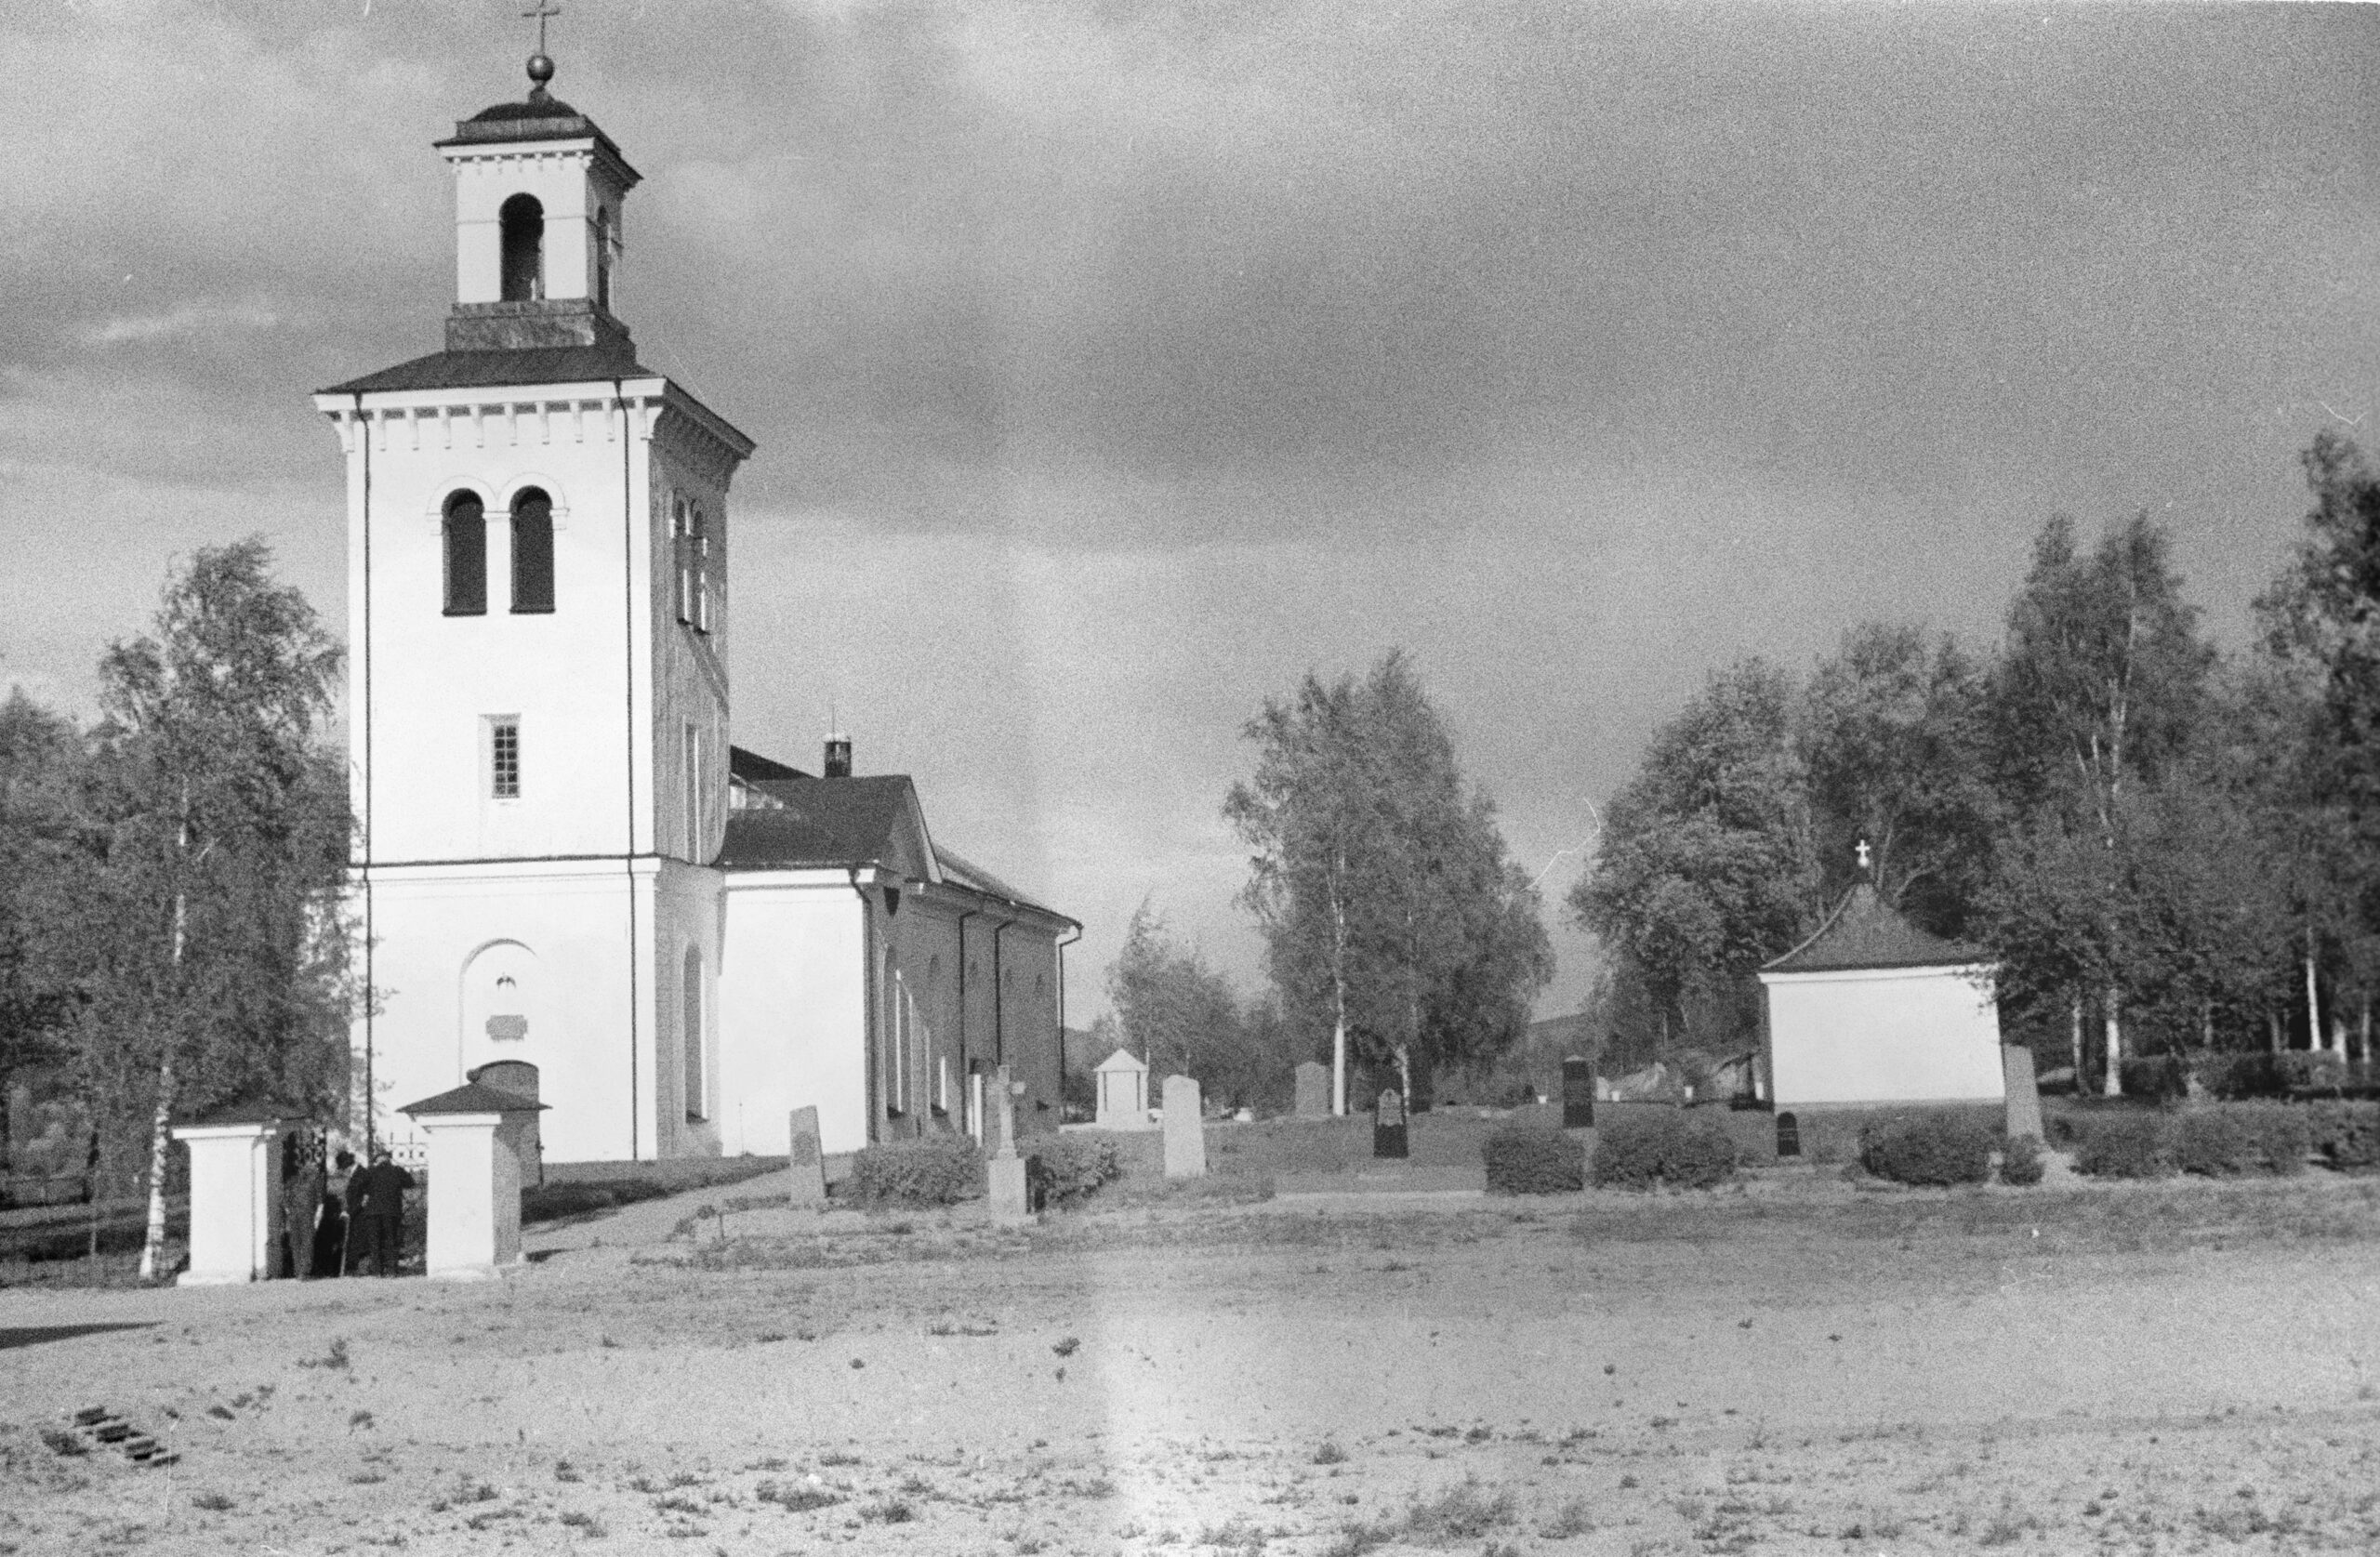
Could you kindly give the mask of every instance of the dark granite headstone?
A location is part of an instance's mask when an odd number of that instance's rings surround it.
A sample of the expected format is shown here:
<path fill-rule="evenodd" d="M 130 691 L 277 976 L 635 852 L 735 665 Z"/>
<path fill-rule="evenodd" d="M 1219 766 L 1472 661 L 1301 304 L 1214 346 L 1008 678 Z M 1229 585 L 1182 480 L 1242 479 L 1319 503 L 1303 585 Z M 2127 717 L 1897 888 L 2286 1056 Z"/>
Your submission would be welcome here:
<path fill-rule="evenodd" d="M 1374 1133 L 1374 1157 L 1403 1159 L 1408 1156 L 1408 1119 L 1403 1098 L 1395 1089 L 1387 1089 L 1380 1094 L 1376 1109 Z"/>
<path fill-rule="evenodd" d="M 1595 1075 L 1593 1061 L 1573 1057 L 1565 1059 L 1562 1068 L 1563 1087 L 1563 1128 L 1592 1128 L 1594 1124 Z"/>

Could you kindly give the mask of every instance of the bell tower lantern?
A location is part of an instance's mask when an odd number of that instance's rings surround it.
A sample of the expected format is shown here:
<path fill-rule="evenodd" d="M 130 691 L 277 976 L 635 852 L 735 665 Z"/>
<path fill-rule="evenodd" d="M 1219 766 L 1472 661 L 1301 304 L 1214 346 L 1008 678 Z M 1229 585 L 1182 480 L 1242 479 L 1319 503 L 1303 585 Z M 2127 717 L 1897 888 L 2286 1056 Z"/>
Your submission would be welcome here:
<path fill-rule="evenodd" d="M 612 140 L 589 119 L 549 92 L 555 64 L 541 52 L 527 61 L 531 89 L 525 100 L 498 104 L 457 124 L 455 136 L 437 143 L 456 180 L 456 295 L 446 328 L 448 350 L 509 350 L 619 344 L 628 334 L 614 313 L 623 242 L 622 209 L 627 193 L 641 178 Z"/>

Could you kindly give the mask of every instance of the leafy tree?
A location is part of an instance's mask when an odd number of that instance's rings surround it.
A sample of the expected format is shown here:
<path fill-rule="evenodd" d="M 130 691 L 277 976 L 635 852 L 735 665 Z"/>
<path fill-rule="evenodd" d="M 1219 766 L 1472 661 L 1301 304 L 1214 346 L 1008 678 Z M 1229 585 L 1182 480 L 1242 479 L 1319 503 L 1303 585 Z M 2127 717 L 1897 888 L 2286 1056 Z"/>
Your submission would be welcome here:
<path fill-rule="evenodd" d="M 1869 622 L 1847 632 L 1838 653 L 1818 666 L 1802 697 L 1795 742 L 1806 775 L 1814 843 L 1826 901 L 1835 901 L 1856 882 L 1857 843 L 1871 846 L 1870 877 L 1884 899 L 1939 933 L 1958 934 L 1989 858 L 1997 805 L 1987 777 L 1982 676 L 1949 636 L 1930 640 L 1918 628 Z"/>
<path fill-rule="evenodd" d="M 2119 1091 L 2127 980 L 2127 922 L 2135 916 L 2122 895 L 2141 878 L 2139 861 L 2120 857 L 2136 835 L 2126 825 L 2128 798 L 2177 770 L 2188 752 L 2215 655 L 2198 634 L 2195 610 L 2184 600 L 2165 533 L 2143 515 L 2109 529 L 2088 555 L 2077 551 L 2071 521 L 2055 517 L 2035 540 L 2031 567 L 2010 610 L 2006 643 L 1994 678 L 1992 716 L 2002 792 L 2019 816 L 1999 876 L 2069 906 L 2094 892 L 2098 929 L 2059 955 L 2031 940 L 2017 920 L 2018 900 L 2010 890 L 1996 892 L 1990 938 L 2003 956 L 2004 976 L 2021 986 L 2062 974 L 2078 1010 L 2085 989 L 2097 991 L 2104 1021 L 2107 1092 Z M 2087 869 L 2073 842 L 2088 837 L 2109 858 Z M 2030 967 L 2022 959 L 2038 955 L 2048 960 Z"/>
<path fill-rule="evenodd" d="M 1669 1053 L 1671 1023 L 1682 1034 L 1698 999 L 1712 1010 L 1712 1037 L 1731 1042 L 1751 1014 L 1752 973 L 1807 933 L 1820 904 L 1805 769 L 1792 737 L 1796 691 L 1785 672 L 1752 658 L 1716 672 L 1679 715 L 1655 733 L 1638 771 L 1607 808 L 1594 867 L 1568 896 L 1569 910 L 1610 952 L 1633 969 L 1663 1025 L 1656 1054 Z"/>
<path fill-rule="evenodd" d="M 1267 965 L 1291 1032 L 1331 1032 L 1334 1111 L 1345 1113 L 1350 1055 L 1394 1062 L 1410 1097 L 1416 1070 L 1493 1051 L 1513 1042 L 1526 1027 L 1529 1003 L 1552 972 L 1534 887 L 1507 861 L 1491 803 L 1463 782 L 1448 733 L 1401 652 L 1391 652 L 1359 682 L 1348 675 L 1329 685 L 1310 672 L 1289 701 L 1270 700 L 1244 732 L 1261 747 L 1254 779 L 1233 785 L 1224 812 L 1255 851 L 1242 901 L 1258 915 L 1267 936 Z"/>
<path fill-rule="evenodd" d="M 78 789 L 83 771 L 83 743 L 72 721 L 40 706 L 17 688 L 0 706 L 0 1173 L 7 1170 L 13 1149 L 7 1102 L 16 1075 L 62 1056 L 62 1032 L 72 1008 L 73 986 L 47 953 L 54 949 L 43 930 L 52 910 L 51 889 L 74 874 Z"/>
<path fill-rule="evenodd" d="M 92 816 L 102 831 L 94 862 L 59 916 L 82 991 L 72 1027 L 73 1069 L 119 1164 L 145 1128 L 149 1227 L 141 1273 L 153 1276 L 162 1242 L 168 1125 L 175 1113 L 255 1100 L 328 1120 L 343 1099 L 349 995 L 341 893 L 349 837 L 341 761 L 318 741 L 342 657 L 300 592 L 272 581 L 269 549 L 254 539 L 201 552 L 165 587 L 153 634 L 113 645 L 100 666 L 109 719 L 97 732 Z"/>
<path fill-rule="evenodd" d="M 1211 1089 L 1218 1072 L 1236 1068 L 1242 1041 L 1237 999 L 1227 980 L 1209 968 L 1197 949 L 1175 943 L 1163 918 L 1144 900 L 1129 922 L 1125 943 L 1105 974 L 1107 990 L 1126 1044 L 1136 1049 L 1155 1079 L 1172 1073 L 1198 1077 Z"/>

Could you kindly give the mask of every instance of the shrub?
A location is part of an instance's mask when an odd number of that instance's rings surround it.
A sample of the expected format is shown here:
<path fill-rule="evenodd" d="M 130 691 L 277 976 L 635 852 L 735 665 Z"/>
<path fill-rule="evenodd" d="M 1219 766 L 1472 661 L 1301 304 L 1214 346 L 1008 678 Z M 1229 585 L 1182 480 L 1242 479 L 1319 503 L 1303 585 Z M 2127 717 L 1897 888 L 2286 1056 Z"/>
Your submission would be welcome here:
<path fill-rule="evenodd" d="M 1560 1131 L 1526 1125 L 1507 1125 L 1487 1135 L 1480 1147 L 1489 1190 L 1507 1194 L 1543 1194 L 1573 1192 L 1582 1187 L 1585 1174 L 1585 1152 L 1583 1142 Z"/>
<path fill-rule="evenodd" d="M 2082 1114 L 2071 1119 L 2078 1171 L 2099 1178 L 2151 1178 L 2170 1170 L 2170 1118 L 2162 1113 L 2129 1110 Z"/>
<path fill-rule="evenodd" d="M 2188 1095 L 2189 1068 L 2180 1057 L 2172 1055 L 2126 1058 L 2120 1067 L 2121 1090 L 2123 1096 L 2162 1102 L 2181 1100 Z"/>
<path fill-rule="evenodd" d="M 849 1184 L 853 1198 L 866 1203 L 924 1207 L 945 1206 L 985 1193 L 985 1163 L 973 1140 L 960 1135 L 937 1135 L 866 1147 L 853 1155 Z"/>
<path fill-rule="evenodd" d="M 2303 1172 L 2312 1150 L 2311 1129 L 2306 1104 L 2245 1104 L 2245 1124 L 2255 1142 L 2264 1170 L 2277 1175 L 2291 1176 Z"/>
<path fill-rule="evenodd" d="M 1592 1162 L 1592 1179 L 1596 1185 L 1646 1190 L 1659 1182 L 1677 1188 L 1708 1188 L 1731 1179 L 1737 1165 L 1736 1146 L 1718 1119 L 1689 1115 L 1676 1109 L 1617 1116 L 1602 1129 Z"/>
<path fill-rule="evenodd" d="M 2201 1072 L 2209 1089 L 2221 1098 L 2283 1098 L 2294 1089 L 2336 1088 L 2349 1081 L 2348 1068 L 2339 1055 L 2316 1051 L 2285 1051 L 2231 1055 L 2219 1063 L 2211 1061 Z"/>
<path fill-rule="evenodd" d="M 2177 1118 L 2172 1138 L 2175 1165 L 2185 1173 L 2214 1177 L 2235 1177 L 2259 1165 L 2257 1141 L 2239 1111 L 2242 1104 L 2188 1110 Z"/>
<path fill-rule="evenodd" d="M 1028 1179 L 1037 1201 L 1060 1207 L 1078 1203 L 1123 1173 L 1118 1147 L 1112 1140 L 1080 1135 L 1062 1135 L 1036 1143 L 1028 1158 Z"/>
<path fill-rule="evenodd" d="M 2032 1136 L 2011 1136 L 2003 1141 L 2000 1177 L 2003 1183 L 2015 1186 L 2030 1186 L 2039 1184 L 2044 1177 L 2044 1166 L 2041 1142 Z"/>
<path fill-rule="evenodd" d="M 1906 1184 L 1938 1185 L 1984 1182 L 1990 1176 L 1990 1157 L 1994 1142 L 1993 1134 L 1977 1121 L 1962 1115 L 1924 1114 L 1874 1121 L 1862 1130 L 1859 1159 L 1864 1169 L 1877 1177 Z"/>
<path fill-rule="evenodd" d="M 2319 1152 L 2332 1168 L 2339 1169 L 2380 1168 L 2380 1102 L 2318 1102 L 2304 1106 L 2312 1151 Z"/>

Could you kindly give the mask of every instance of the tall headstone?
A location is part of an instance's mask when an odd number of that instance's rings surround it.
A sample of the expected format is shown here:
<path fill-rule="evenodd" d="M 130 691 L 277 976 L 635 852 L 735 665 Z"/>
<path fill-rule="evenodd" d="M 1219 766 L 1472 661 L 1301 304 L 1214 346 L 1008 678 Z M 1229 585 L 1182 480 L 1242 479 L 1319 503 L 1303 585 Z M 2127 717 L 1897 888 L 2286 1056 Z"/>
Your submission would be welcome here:
<path fill-rule="evenodd" d="M 1330 1075 L 1329 1069 L 1317 1062 L 1308 1061 L 1298 1065 L 1295 1072 L 1296 1098 L 1295 1112 L 1300 1118 L 1325 1117 L 1331 1114 Z"/>
<path fill-rule="evenodd" d="M 1014 1092 L 1009 1069 L 1002 1064 L 992 1071 L 985 1087 L 984 1145 L 987 1155 L 987 1192 L 990 1210 L 994 1220 L 1007 1223 L 1025 1221 L 1031 1217 L 1027 1164 L 1015 1151 Z"/>
<path fill-rule="evenodd" d="M 1203 1177 L 1208 1169 L 1203 1133 L 1201 1089 L 1197 1079 L 1179 1075 L 1167 1077 L 1163 1087 L 1164 1171 L 1169 1179 Z"/>
<path fill-rule="evenodd" d="M 2038 1141 L 2043 1138 L 2043 1119 L 2031 1049 L 2022 1046 L 2003 1046 L 2005 1101 L 2005 1132 L 2009 1137 L 2029 1136 Z"/>
<path fill-rule="evenodd" d="M 1405 1159 L 1408 1156 L 1408 1121 L 1404 1099 L 1394 1088 L 1381 1092 L 1376 1108 L 1374 1128 L 1374 1157 Z"/>
<path fill-rule="evenodd" d="M 1095 1124 L 1102 1128 L 1142 1129 L 1148 1127 L 1147 1065 L 1121 1047 L 1095 1068 Z"/>
<path fill-rule="evenodd" d="M 265 1280 L 273 1273 L 280 1239 L 281 1122 L 276 1118 L 222 1118 L 173 1128 L 173 1136 L 190 1149 L 191 1220 L 189 1268 L 178 1277 L 178 1285 L 224 1285 Z"/>
<path fill-rule="evenodd" d="M 1596 1083 L 1593 1061 L 1571 1056 L 1564 1060 L 1562 1067 L 1563 1093 L 1563 1128 L 1589 1128 L 1593 1127 Z"/>
<path fill-rule="evenodd" d="M 792 1111 L 789 1120 L 788 1165 L 790 1177 L 789 1203 L 795 1209 L 822 1206 L 826 1198 L 818 1111 L 814 1105 Z"/>

